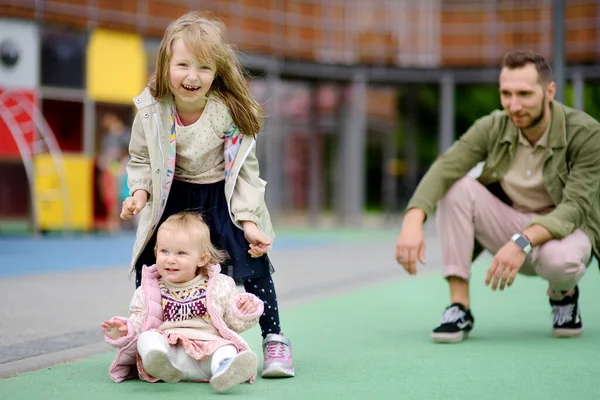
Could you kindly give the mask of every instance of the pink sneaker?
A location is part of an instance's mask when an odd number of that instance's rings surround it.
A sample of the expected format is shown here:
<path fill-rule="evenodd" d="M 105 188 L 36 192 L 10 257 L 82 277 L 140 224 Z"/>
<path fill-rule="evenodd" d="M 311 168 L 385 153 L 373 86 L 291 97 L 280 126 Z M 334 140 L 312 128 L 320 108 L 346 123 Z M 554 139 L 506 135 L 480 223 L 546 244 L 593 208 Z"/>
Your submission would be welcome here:
<path fill-rule="evenodd" d="M 292 358 L 291 342 L 284 336 L 277 334 L 268 334 L 263 341 L 263 346 L 264 360 L 262 374 L 262 378 L 273 378 L 294 377 L 295 373 Z"/>

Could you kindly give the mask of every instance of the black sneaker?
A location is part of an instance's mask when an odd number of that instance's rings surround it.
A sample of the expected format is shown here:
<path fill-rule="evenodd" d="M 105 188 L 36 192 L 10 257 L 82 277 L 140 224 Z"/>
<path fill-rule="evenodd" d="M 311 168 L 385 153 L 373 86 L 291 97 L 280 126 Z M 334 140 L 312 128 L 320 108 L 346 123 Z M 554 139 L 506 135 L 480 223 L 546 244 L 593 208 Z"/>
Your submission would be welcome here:
<path fill-rule="evenodd" d="M 474 325 L 474 319 L 470 311 L 465 308 L 461 303 L 453 303 L 445 309 L 444 313 L 440 321 L 440 325 L 432 331 L 431 336 L 432 342 L 445 343 L 457 343 L 462 341 L 467 338 Z"/>
<path fill-rule="evenodd" d="M 553 336 L 558 337 L 573 337 L 581 335 L 583 328 L 578 302 L 579 290 L 576 285 L 574 294 L 570 296 L 566 297 L 559 301 L 550 299 L 550 304 L 552 308 L 553 320 Z"/>

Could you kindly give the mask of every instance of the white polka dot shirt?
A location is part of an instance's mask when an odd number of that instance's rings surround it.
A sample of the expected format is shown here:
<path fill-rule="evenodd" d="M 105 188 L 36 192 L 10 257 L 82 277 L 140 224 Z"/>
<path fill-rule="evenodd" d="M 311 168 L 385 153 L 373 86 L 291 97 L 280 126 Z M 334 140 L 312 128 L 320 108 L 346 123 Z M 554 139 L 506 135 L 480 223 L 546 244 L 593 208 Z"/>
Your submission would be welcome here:
<path fill-rule="evenodd" d="M 232 125 L 233 121 L 226 107 L 219 102 L 214 96 L 210 96 L 202 114 L 198 120 L 192 124 L 187 126 L 176 125 L 176 148 L 177 154 L 176 158 L 175 175 L 178 179 L 198 183 L 213 183 L 224 179 L 225 162 L 224 153 L 224 134 Z"/>

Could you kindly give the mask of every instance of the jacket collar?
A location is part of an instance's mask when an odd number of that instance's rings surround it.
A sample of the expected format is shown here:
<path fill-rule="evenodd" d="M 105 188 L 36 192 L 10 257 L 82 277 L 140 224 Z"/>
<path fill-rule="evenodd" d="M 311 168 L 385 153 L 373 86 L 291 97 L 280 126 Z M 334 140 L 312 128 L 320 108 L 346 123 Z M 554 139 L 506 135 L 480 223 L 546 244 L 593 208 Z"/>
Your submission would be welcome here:
<path fill-rule="evenodd" d="M 552 116 L 548 141 L 548 146 L 551 148 L 559 148 L 567 146 L 565 115 L 561 102 L 553 101 L 551 107 Z M 518 143 L 518 130 L 514 124 L 508 120 L 508 127 L 505 132 L 502 142 L 514 145 Z"/>
<path fill-rule="evenodd" d="M 221 272 L 221 268 L 219 264 L 212 264 L 207 266 L 207 270 L 209 278 L 211 279 Z"/>
<path fill-rule="evenodd" d="M 142 269 L 142 280 L 151 279 L 149 280 L 161 278 L 160 277 L 160 276 L 157 269 L 156 264 L 155 264 L 148 266 L 144 266 Z"/>
<path fill-rule="evenodd" d="M 139 95 L 133 98 L 133 101 L 138 110 L 140 110 L 154 104 L 158 101 L 151 95 L 150 88 L 146 86 Z"/>

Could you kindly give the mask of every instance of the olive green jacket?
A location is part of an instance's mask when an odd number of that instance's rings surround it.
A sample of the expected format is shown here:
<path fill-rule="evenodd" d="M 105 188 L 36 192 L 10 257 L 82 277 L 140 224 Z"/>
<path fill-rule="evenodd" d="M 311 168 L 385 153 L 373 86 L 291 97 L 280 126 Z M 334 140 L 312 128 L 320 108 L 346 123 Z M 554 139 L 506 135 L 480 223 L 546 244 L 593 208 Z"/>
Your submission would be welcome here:
<path fill-rule="evenodd" d="M 537 224 L 543 226 L 557 239 L 564 238 L 578 228 L 585 232 L 591 240 L 594 254 L 599 257 L 600 237 L 600 124 L 586 113 L 569 108 L 554 100 L 552 104 L 552 116 L 547 153 L 543 169 L 543 179 L 545 187 L 556 208 L 548 214 L 535 216 L 529 225 Z M 421 181 L 411 199 L 407 208 L 421 208 L 428 216 L 433 212 L 437 203 L 457 180 L 461 178 L 480 162 L 484 162 L 481 174 L 476 180 L 487 186 L 499 182 L 508 170 L 514 158 L 518 142 L 518 129 L 514 126 L 505 112 L 497 110 L 475 122 L 467 132 L 436 160 Z"/>

